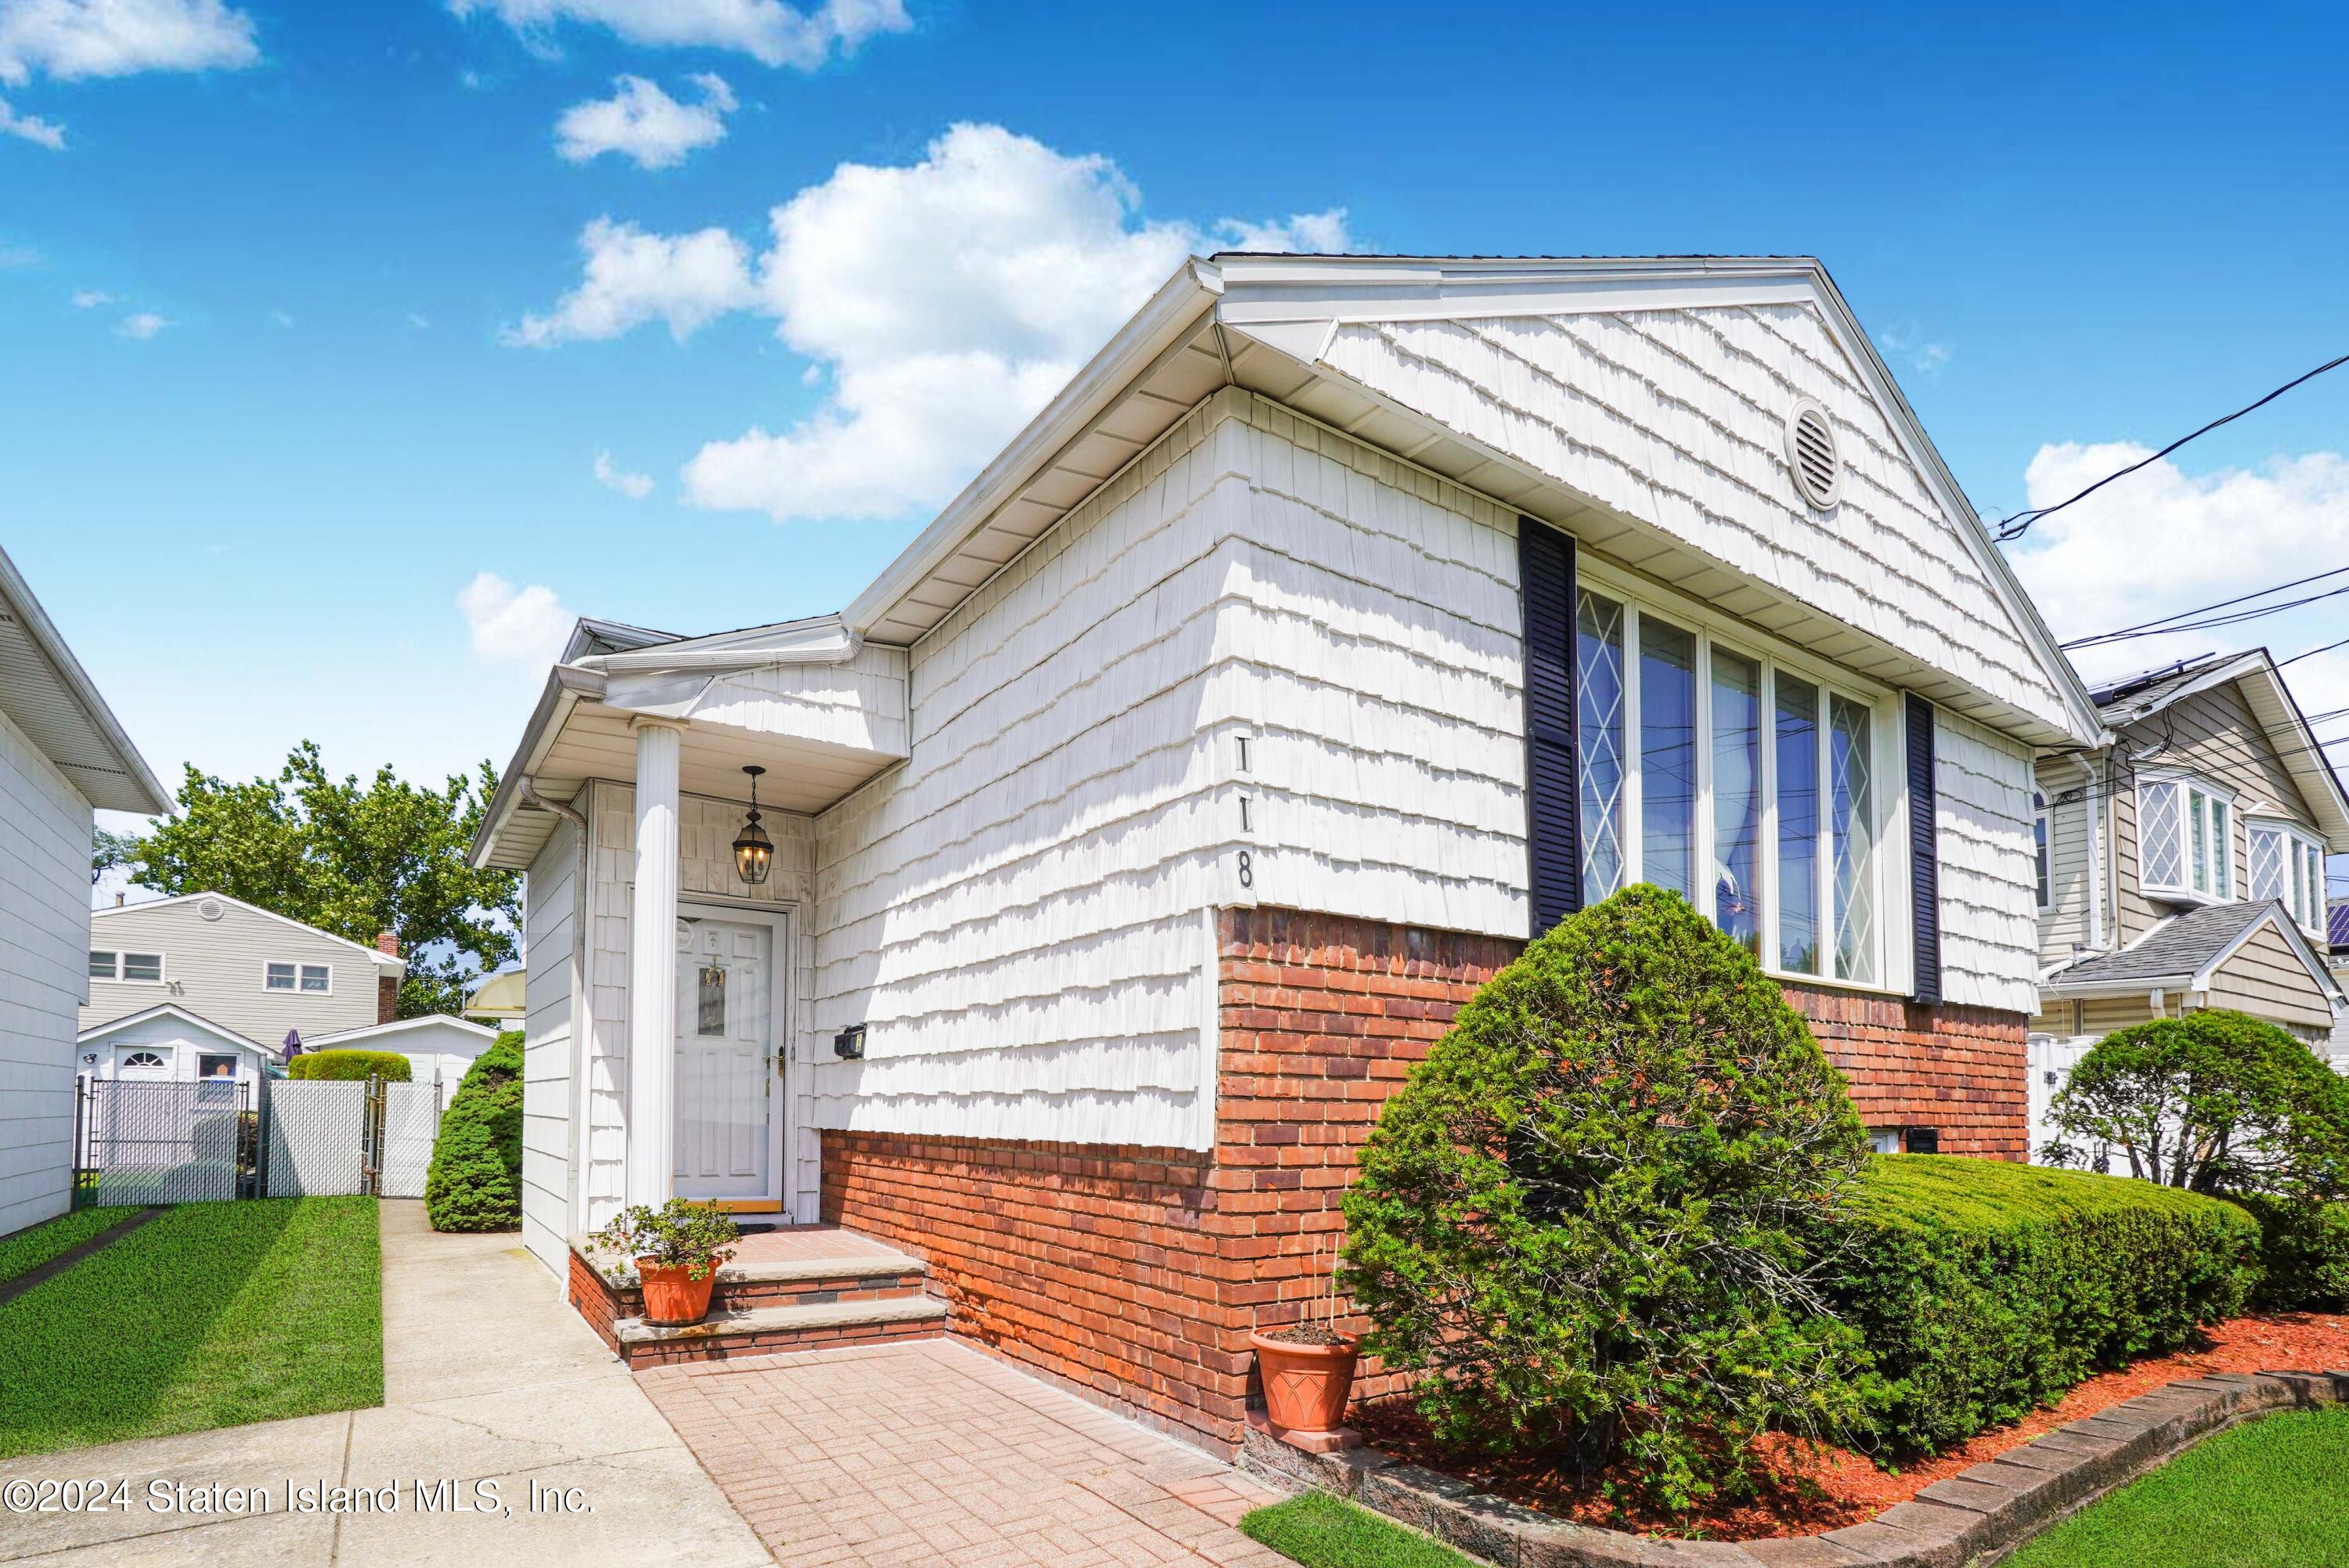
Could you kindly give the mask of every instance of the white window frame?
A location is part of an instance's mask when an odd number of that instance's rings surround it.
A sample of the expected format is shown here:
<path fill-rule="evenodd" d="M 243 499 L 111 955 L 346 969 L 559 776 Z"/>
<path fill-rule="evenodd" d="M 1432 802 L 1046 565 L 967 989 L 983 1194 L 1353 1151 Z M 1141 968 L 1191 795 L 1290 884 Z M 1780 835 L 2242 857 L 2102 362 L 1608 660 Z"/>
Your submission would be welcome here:
<path fill-rule="evenodd" d="M 2272 895 L 2300 928 L 2322 944 L 2327 934 L 2327 907 L 2324 845 L 2313 830 L 2289 818 L 2253 813 L 2244 818 L 2248 851 L 2251 836 L 2271 832 L 2282 838 L 2280 892 Z M 2246 897 L 2261 897 L 2247 877 Z M 2303 895 L 2297 903 L 2292 895 L 2296 888 Z"/>
<path fill-rule="evenodd" d="M 2034 787 L 2033 793 L 2033 824 L 2034 842 L 2034 873 L 2037 911 L 2044 913 L 2054 908 L 2054 842 L 2053 810 L 2043 789 Z"/>
<path fill-rule="evenodd" d="M 262 986 L 264 992 L 272 994 L 317 996 L 333 995 L 333 977 L 334 966 L 330 964 L 316 964 L 295 960 L 265 960 L 262 965 Z M 284 988 L 270 985 L 271 967 L 290 967 L 293 971 L 292 985 Z M 320 989 L 309 989 L 303 985 L 305 971 L 321 971 L 326 975 L 326 985 Z"/>
<path fill-rule="evenodd" d="M 2200 775 L 2180 772 L 2150 771 L 2139 774 L 2134 786 L 2138 875 L 2141 893 L 2166 902 L 2205 905 L 2241 900 L 2245 890 L 2234 869 L 2233 847 L 2243 820 L 2236 791 Z M 2156 882 L 2146 874 L 2151 857 L 2145 836 L 2147 789 L 2154 786 L 2174 787 L 2179 792 L 2178 817 L 2179 883 Z M 2197 859 L 2195 832 L 2198 819 L 2203 826 L 2203 857 Z M 2226 820 L 2223 833 L 2212 830 L 2213 820 L 2222 810 Z M 2203 886 L 2194 885 L 2198 871 L 2203 877 Z M 2199 795 L 2203 804 L 2199 811 L 2194 802 Z"/>
<path fill-rule="evenodd" d="M 1760 727 L 1759 963 L 1764 973 L 1789 984 L 1906 996 L 1913 989 L 1907 824 L 1909 809 L 1903 706 L 1896 691 L 1833 666 L 1691 598 L 1586 557 L 1577 562 L 1577 586 L 1623 605 L 1624 696 L 1622 718 L 1624 783 L 1619 804 L 1623 874 L 1627 883 L 1639 882 L 1644 861 L 1640 744 L 1639 624 L 1649 614 L 1696 636 L 1696 738 L 1695 860 L 1700 882 L 1700 913 L 1712 920 L 1712 868 L 1714 862 L 1712 655 L 1715 645 L 1758 664 Z M 1798 681 L 1817 692 L 1819 825 L 1816 869 L 1819 974 L 1779 966 L 1776 696 L 1781 678 Z M 1872 979 L 1844 979 L 1837 975 L 1831 699 L 1839 696 L 1869 714 L 1872 933 L 1867 958 Z"/>
<path fill-rule="evenodd" d="M 86 978 L 141 986 L 165 986 L 169 980 L 167 954 L 161 951 L 105 950 L 91 948 L 88 952 L 92 958 L 104 952 L 112 961 L 110 973 L 90 972 Z M 133 956 L 155 959 L 156 974 L 152 978 L 133 977 L 128 974 L 129 961 Z"/>

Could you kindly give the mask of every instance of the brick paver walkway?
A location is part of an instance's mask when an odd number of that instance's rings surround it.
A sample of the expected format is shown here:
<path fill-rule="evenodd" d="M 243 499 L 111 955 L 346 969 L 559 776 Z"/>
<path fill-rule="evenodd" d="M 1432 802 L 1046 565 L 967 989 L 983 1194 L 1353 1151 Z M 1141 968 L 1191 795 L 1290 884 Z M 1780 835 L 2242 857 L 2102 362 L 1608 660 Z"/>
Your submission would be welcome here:
<path fill-rule="evenodd" d="M 784 1568 L 1289 1568 L 1288 1560 L 1249 1541 L 1234 1527 L 1243 1512 L 1278 1499 L 1219 1461 L 952 1341 L 933 1340 L 662 1367 L 640 1374 L 639 1383 Z"/>

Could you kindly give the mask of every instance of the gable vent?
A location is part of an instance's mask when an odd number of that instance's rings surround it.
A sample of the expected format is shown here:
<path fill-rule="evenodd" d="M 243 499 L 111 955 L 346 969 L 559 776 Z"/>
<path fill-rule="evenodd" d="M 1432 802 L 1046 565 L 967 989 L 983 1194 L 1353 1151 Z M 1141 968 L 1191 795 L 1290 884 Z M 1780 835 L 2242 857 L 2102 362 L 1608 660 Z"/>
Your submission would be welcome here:
<path fill-rule="evenodd" d="M 226 912 L 224 906 L 219 900 L 208 898 L 198 902 L 197 912 L 202 919 L 208 922 L 216 922 L 222 919 Z"/>
<path fill-rule="evenodd" d="M 1786 437 L 1787 456 L 1796 488 L 1810 505 L 1823 509 L 1834 505 L 1839 493 L 1842 467 L 1833 427 L 1822 407 L 1807 399 L 1797 403 L 1787 416 Z"/>

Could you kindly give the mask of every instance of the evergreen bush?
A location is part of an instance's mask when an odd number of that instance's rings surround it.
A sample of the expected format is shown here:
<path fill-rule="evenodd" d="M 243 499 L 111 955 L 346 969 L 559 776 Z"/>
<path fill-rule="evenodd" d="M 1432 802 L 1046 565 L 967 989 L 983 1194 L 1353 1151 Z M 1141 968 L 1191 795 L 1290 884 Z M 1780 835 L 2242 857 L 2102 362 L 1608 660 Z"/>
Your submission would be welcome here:
<path fill-rule="evenodd" d="M 425 1198 L 429 1221 L 437 1232 L 483 1232 L 518 1229 L 521 1222 L 521 1144 L 523 1086 L 523 1032 L 504 1032 L 474 1060 L 442 1115 L 427 1175 Z"/>
<path fill-rule="evenodd" d="M 396 1052 L 357 1049 L 330 1049 L 297 1055 L 287 1066 L 287 1077 L 292 1080 L 361 1081 L 377 1077 L 389 1082 L 406 1083 L 411 1081 L 411 1063 L 407 1057 Z"/>
<path fill-rule="evenodd" d="M 2259 1222 L 2261 1278 L 2251 1297 L 2253 1305 L 2269 1310 L 2340 1311 L 2349 1307 L 2349 1202 L 2324 1202 L 2266 1196 L 2239 1196 L 2233 1200 Z"/>
<path fill-rule="evenodd" d="M 2238 1206 L 2141 1181 L 1960 1156 L 1875 1156 L 1854 1195 L 1851 1272 L 1835 1291 L 1840 1313 L 1860 1330 L 1894 1393 L 1878 1428 L 1896 1451 L 1937 1450 L 2047 1403 L 2099 1368 L 2183 1346 L 2198 1327 L 2239 1314 L 2259 1275 L 2257 1224 Z"/>
<path fill-rule="evenodd" d="M 1381 1112 L 1344 1204 L 1349 1232 L 1342 1283 L 1372 1324 L 1364 1344 L 1393 1367 L 1425 1370 L 1416 1398 L 1440 1438 L 1463 1447 L 1504 1451 L 1555 1449 L 1585 1464 L 1614 1462 L 1613 1481 L 1644 1502 L 1681 1511 L 1712 1493 L 1751 1491 L 1763 1474 L 1753 1439 L 1766 1428 L 1848 1438 L 1886 1395 L 1854 1331 L 1833 1317 L 1826 1292 L 1849 1233 L 1843 1202 L 1866 1158 L 1866 1132 L 1808 1026 L 1748 954 L 1674 894 L 1642 884 L 1560 923 L 1485 985 Z"/>

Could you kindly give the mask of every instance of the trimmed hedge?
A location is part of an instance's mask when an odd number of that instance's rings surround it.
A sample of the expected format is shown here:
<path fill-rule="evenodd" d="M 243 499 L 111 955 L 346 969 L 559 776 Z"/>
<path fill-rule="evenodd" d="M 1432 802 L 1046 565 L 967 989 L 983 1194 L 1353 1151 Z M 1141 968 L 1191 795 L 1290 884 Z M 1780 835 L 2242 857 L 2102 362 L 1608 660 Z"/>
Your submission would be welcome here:
<path fill-rule="evenodd" d="M 2262 1277 L 2251 1298 L 2254 1305 L 2269 1310 L 2340 1310 L 2349 1305 L 2349 1202 L 2319 1202 L 2275 1197 L 2239 1196 L 2231 1200 L 2252 1214 L 2260 1227 Z"/>
<path fill-rule="evenodd" d="M 1854 1194 L 1857 1237 L 1837 1296 L 1842 1315 L 1859 1328 L 1895 1394 L 1879 1430 L 1899 1451 L 1937 1450 L 2047 1403 L 2098 1369 L 2182 1346 L 2196 1328 L 2239 1314 L 2260 1276 L 2258 1223 L 2234 1203 L 2133 1180 L 1953 1156 L 1875 1156 Z"/>
<path fill-rule="evenodd" d="M 472 1064 L 442 1115 L 428 1171 L 425 1196 L 429 1222 L 437 1232 L 486 1232 L 519 1229 L 521 1219 L 521 1180 L 524 1035 L 519 1030 L 502 1033 Z"/>
<path fill-rule="evenodd" d="M 406 1083 L 411 1081 L 411 1063 L 406 1056 L 395 1052 L 356 1049 L 331 1049 L 297 1055 L 287 1066 L 287 1077 L 295 1080 L 360 1081 L 378 1077 L 390 1082 Z"/>

